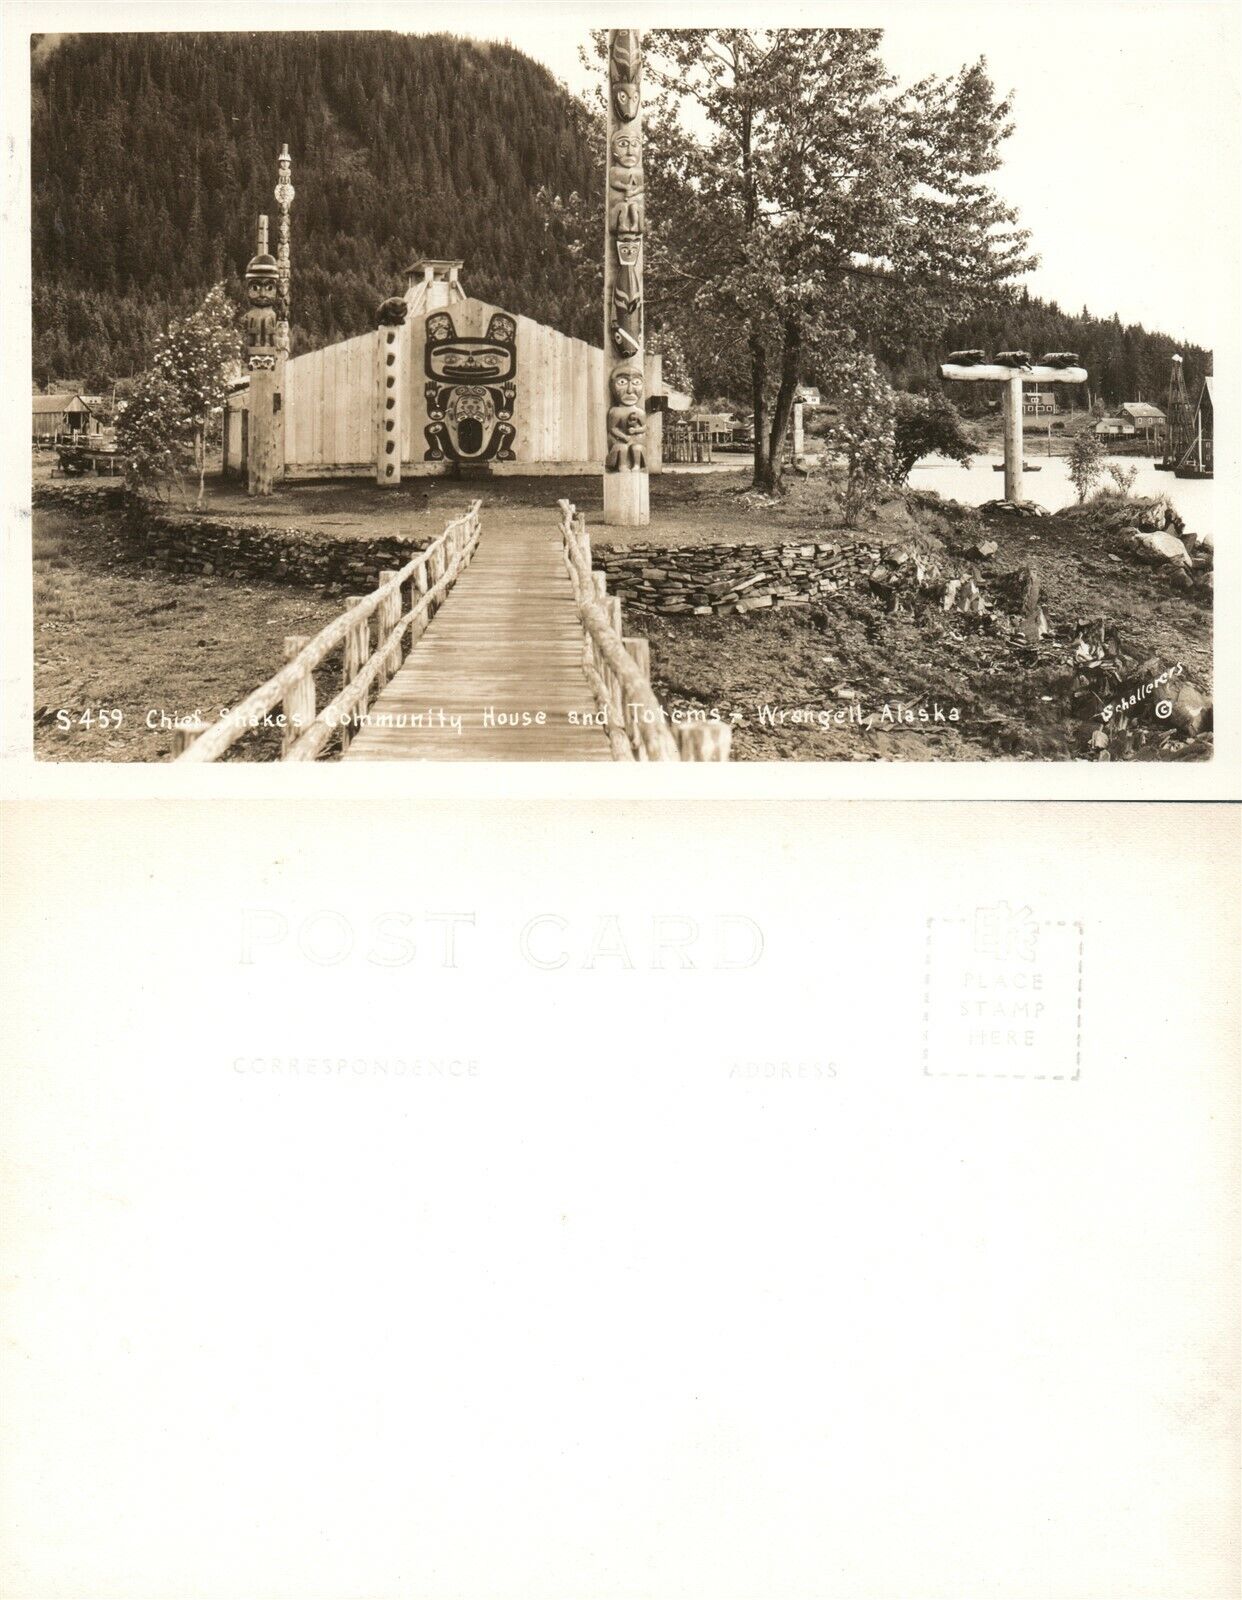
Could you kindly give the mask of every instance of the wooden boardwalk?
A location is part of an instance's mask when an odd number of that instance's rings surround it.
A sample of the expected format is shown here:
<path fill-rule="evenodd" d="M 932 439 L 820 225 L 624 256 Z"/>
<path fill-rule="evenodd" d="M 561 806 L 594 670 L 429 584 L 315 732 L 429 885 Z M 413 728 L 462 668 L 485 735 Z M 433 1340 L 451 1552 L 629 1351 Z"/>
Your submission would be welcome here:
<path fill-rule="evenodd" d="M 475 556 L 402 665 L 368 710 L 369 724 L 358 731 L 343 759 L 413 761 L 611 761 L 606 732 L 590 724 L 570 724 L 569 715 L 594 709 L 594 695 L 582 669 L 583 633 L 557 530 L 508 527 L 491 515 Z M 542 712 L 546 720 L 521 722 Z"/>

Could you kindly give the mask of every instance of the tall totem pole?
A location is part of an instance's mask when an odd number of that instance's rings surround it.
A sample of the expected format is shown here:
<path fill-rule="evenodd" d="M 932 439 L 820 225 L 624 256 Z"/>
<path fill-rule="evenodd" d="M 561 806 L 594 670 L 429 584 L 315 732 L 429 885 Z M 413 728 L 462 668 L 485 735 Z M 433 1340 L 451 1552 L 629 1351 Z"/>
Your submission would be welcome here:
<path fill-rule="evenodd" d="M 277 252 L 278 282 L 276 337 L 275 404 L 273 436 L 274 476 L 283 480 L 285 465 L 285 369 L 290 347 L 290 210 L 295 194 L 291 179 L 291 159 L 287 143 L 282 145 L 278 161 L 278 179 L 274 192 L 278 208 Z"/>
<path fill-rule="evenodd" d="M 645 526 L 649 521 L 644 355 L 643 242 L 645 228 L 641 101 L 641 37 L 638 30 L 609 30 L 607 65 L 609 82 L 605 228 L 604 329 L 606 383 L 606 452 L 603 491 L 604 522 L 610 525 Z"/>
<path fill-rule="evenodd" d="M 245 275 L 249 308 L 242 319 L 249 374 L 247 459 L 247 484 L 250 495 L 266 495 L 272 492 L 274 466 L 274 425 L 276 420 L 277 306 L 279 290 L 277 261 L 267 252 L 267 217 L 259 218 L 256 253 L 247 266 Z"/>

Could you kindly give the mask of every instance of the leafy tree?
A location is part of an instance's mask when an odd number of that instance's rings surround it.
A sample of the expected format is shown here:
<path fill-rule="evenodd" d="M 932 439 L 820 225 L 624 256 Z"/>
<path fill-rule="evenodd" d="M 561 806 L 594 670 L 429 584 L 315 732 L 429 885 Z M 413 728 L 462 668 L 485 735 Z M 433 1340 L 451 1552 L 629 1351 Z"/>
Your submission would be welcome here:
<path fill-rule="evenodd" d="M 859 352 L 839 361 L 832 374 L 838 412 L 825 437 L 845 455 L 844 524 L 853 528 L 861 511 L 874 500 L 883 485 L 894 477 L 894 396 L 872 356 Z"/>
<path fill-rule="evenodd" d="M 1087 427 L 1077 434 L 1071 447 L 1069 458 L 1069 475 L 1076 489 L 1079 503 L 1083 503 L 1104 473 L 1101 449 L 1093 430 Z"/>
<path fill-rule="evenodd" d="M 939 455 L 968 466 L 974 453 L 974 442 L 953 403 L 941 394 L 926 396 L 901 393 L 895 397 L 895 418 L 893 460 L 893 482 L 905 484 L 916 461 L 928 454 Z"/>
<path fill-rule="evenodd" d="M 986 181 L 1009 128 L 1009 103 L 996 99 L 982 62 L 901 90 L 882 67 L 878 29 L 654 29 L 646 34 L 646 71 L 660 91 L 649 125 L 649 172 L 672 161 L 684 181 L 676 215 L 663 215 L 649 200 L 648 214 L 657 218 L 647 259 L 658 297 L 662 279 L 682 286 L 688 329 L 713 319 L 735 351 L 745 352 L 756 427 L 754 474 L 757 486 L 780 490 L 782 447 L 796 390 L 810 361 L 823 366 L 857 334 L 894 333 L 902 327 L 941 328 L 1030 267 L 1025 235 Z M 686 99 L 694 102 L 709 131 L 698 139 L 676 115 Z"/>
<path fill-rule="evenodd" d="M 226 401 L 228 382 L 238 369 L 238 335 L 234 323 L 234 310 L 221 283 L 213 287 L 198 309 L 185 318 L 174 320 L 158 341 L 150 370 L 137 381 L 118 424 L 118 444 L 133 482 L 149 489 L 169 477 L 181 487 L 181 471 L 192 464 L 198 474 L 197 505 L 204 503 L 208 432 Z"/>

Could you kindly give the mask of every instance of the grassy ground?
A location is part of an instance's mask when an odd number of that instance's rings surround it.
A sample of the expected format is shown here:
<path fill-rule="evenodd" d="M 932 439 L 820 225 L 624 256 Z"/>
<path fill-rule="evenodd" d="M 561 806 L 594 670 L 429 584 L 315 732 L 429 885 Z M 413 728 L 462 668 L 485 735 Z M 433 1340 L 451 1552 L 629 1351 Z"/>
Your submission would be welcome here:
<path fill-rule="evenodd" d="M 288 485 L 261 499 L 250 498 L 235 480 L 210 479 L 204 514 L 269 525 L 319 529 L 332 538 L 402 535 L 429 538 L 477 497 L 483 498 L 485 536 L 489 517 L 508 526 L 554 527 L 559 519 L 557 501 L 567 499 L 585 514 L 596 539 L 618 544 L 626 538 L 624 530 L 602 528 L 602 479 L 596 476 L 497 477 L 477 484 L 446 478 L 408 478 L 394 488 L 381 488 L 364 478 Z M 632 534 L 631 542 L 645 541 L 669 546 L 751 540 L 778 541 L 793 531 L 822 526 L 837 513 L 819 478 L 790 478 L 788 496 L 757 514 L 746 462 L 740 458 L 731 471 L 665 474 L 651 479 L 652 524 Z M 174 500 L 167 509 L 173 516 L 190 515 Z"/>
<path fill-rule="evenodd" d="M 341 603 L 297 587 L 211 577 L 178 578 L 137 558 L 113 517 L 42 509 L 34 513 L 34 618 L 35 758 L 76 761 L 147 761 L 165 759 L 171 752 L 171 731 L 145 726 L 148 712 L 184 716 L 198 709 L 209 721 L 242 698 L 280 667 L 285 635 L 312 634 L 339 613 Z M 237 759 L 269 759 L 276 751 L 278 735 L 261 730 L 237 747 Z"/>
<path fill-rule="evenodd" d="M 1084 757 L 1093 725 L 1066 697 L 1065 664 L 1080 633 L 1107 630 L 1129 658 L 1184 664 L 1188 679 L 1211 693 L 1211 596 L 1175 589 L 1163 575 L 1132 560 L 1122 538 L 1108 537 L 1073 512 L 1040 519 L 988 518 L 923 497 L 893 496 L 870 516 L 859 535 L 876 547 L 913 537 L 997 597 L 1007 572 L 1034 565 L 1052 634 L 1035 650 L 1013 636 L 997 615 L 976 618 L 894 598 L 863 584 L 810 611 L 758 611 L 731 617 L 666 616 L 626 606 L 627 631 L 650 637 L 655 685 L 669 705 L 714 708 L 731 720 L 738 759 L 1072 759 Z M 215 577 L 176 578 L 142 560 L 116 513 L 52 507 L 35 516 L 35 622 L 36 754 L 47 760 L 156 760 L 170 753 L 170 733 L 144 726 L 148 711 L 215 716 L 277 670 L 285 634 L 311 634 L 340 612 L 340 602 L 308 588 Z M 595 478 L 503 478 L 477 485 L 419 478 L 390 491 L 364 483 L 298 485 L 257 503 L 232 485 L 212 484 L 208 513 L 323 529 L 326 535 L 433 532 L 479 493 L 484 501 L 484 537 L 515 525 L 552 527 L 558 497 L 570 498 L 586 512 L 596 545 L 644 542 L 668 546 L 749 542 L 764 544 L 839 528 L 839 510 L 827 479 L 794 480 L 782 501 L 752 495 L 744 467 L 734 473 L 665 476 L 652 482 L 652 527 L 627 534 L 601 526 L 600 482 Z M 1199 759 L 1210 752 L 1210 737 L 1201 740 L 1145 739 L 1142 756 Z M 259 734 L 240 747 L 241 758 L 273 755 L 276 736 Z M 121 727 L 79 720 L 102 709 L 124 713 Z M 967 553 L 983 534 L 999 546 L 987 562 Z"/>

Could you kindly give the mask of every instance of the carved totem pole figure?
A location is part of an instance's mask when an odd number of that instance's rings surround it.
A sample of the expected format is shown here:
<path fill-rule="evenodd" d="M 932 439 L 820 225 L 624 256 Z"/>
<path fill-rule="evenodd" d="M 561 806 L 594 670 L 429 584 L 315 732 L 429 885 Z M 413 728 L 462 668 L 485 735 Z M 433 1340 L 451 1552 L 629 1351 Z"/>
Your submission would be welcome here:
<path fill-rule="evenodd" d="M 290 210 L 295 194 L 291 179 L 291 159 L 287 143 L 283 144 L 278 159 L 278 180 L 273 194 L 278 208 L 277 247 L 276 251 L 278 291 L 275 304 L 277 319 L 275 340 L 277 357 L 274 393 L 273 472 L 278 479 L 283 479 L 285 467 L 285 442 L 283 396 L 285 389 L 285 369 L 290 347 L 291 286 L 290 243 Z"/>
<path fill-rule="evenodd" d="M 277 303 L 278 323 L 277 347 L 287 354 L 289 347 L 290 289 L 291 278 L 290 257 L 290 208 L 296 193 L 291 182 L 291 156 L 285 143 L 278 158 L 278 180 L 274 193 L 279 210 L 277 257 L 279 291 Z"/>
<path fill-rule="evenodd" d="M 247 297 L 249 308 L 242 319 L 250 370 L 267 369 L 273 365 L 276 346 L 278 283 L 277 261 L 269 254 L 262 250 L 249 261 L 246 270 Z"/>
<path fill-rule="evenodd" d="M 273 483 L 276 415 L 277 319 L 276 306 L 279 290 L 277 261 L 261 247 L 248 264 L 245 273 L 249 308 L 242 318 L 249 372 L 247 466 L 248 492 L 253 495 L 271 493 Z M 266 218 L 261 218 L 259 233 L 259 246 L 266 245 Z"/>
<path fill-rule="evenodd" d="M 607 369 L 604 521 L 616 525 L 646 525 L 648 516 L 642 255 L 645 217 L 641 111 L 641 40 L 638 30 L 611 30 L 608 39 L 608 149 L 606 189 L 606 247 L 604 285 L 605 348 Z"/>

